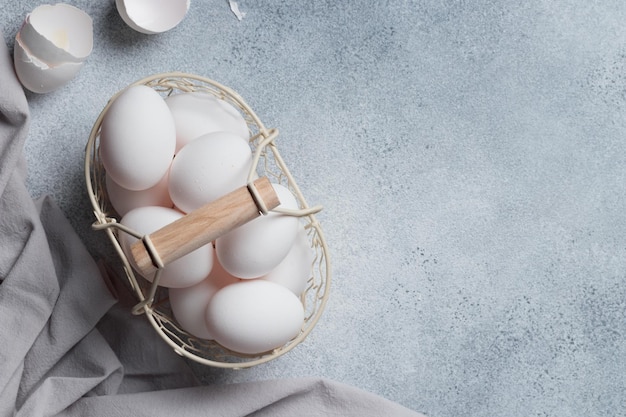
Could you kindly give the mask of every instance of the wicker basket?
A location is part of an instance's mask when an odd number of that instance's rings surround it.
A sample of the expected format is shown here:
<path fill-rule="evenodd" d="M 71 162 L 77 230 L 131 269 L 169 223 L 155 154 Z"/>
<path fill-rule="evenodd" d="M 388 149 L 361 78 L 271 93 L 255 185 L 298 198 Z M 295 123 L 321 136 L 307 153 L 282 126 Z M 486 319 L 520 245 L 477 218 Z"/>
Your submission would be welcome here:
<path fill-rule="evenodd" d="M 298 201 L 300 209 L 287 213 L 298 217 L 305 227 L 315 257 L 307 287 L 301 298 L 305 311 L 305 320 L 299 334 L 282 347 L 257 355 L 244 355 L 227 350 L 215 342 L 198 338 L 184 331 L 177 323 L 170 308 L 167 289 L 150 282 L 134 272 L 121 248 L 118 238 L 121 233 L 134 233 L 118 223 L 119 218 L 108 201 L 105 185 L 105 172 L 98 155 L 100 129 L 103 117 L 121 91 L 111 98 L 95 122 L 86 147 L 85 167 L 86 185 L 93 206 L 96 219 L 93 229 L 104 231 L 110 239 L 119 257 L 128 280 L 138 300 L 133 313 L 144 314 L 157 332 L 178 354 L 205 365 L 226 368 L 245 368 L 264 363 L 286 353 L 305 339 L 320 318 L 328 297 L 331 272 L 327 246 L 320 225 L 314 214 L 322 208 L 309 206 L 282 158 L 274 141 L 277 134 L 276 129 L 266 129 L 257 116 L 236 92 L 209 79 L 195 75 L 180 73 L 165 73 L 154 75 L 137 81 L 131 85 L 147 85 L 165 97 L 172 94 L 197 91 L 209 93 L 228 102 L 240 111 L 247 123 L 250 131 L 250 145 L 254 155 L 254 163 L 250 175 L 267 176 L 271 181 L 288 187 Z"/>

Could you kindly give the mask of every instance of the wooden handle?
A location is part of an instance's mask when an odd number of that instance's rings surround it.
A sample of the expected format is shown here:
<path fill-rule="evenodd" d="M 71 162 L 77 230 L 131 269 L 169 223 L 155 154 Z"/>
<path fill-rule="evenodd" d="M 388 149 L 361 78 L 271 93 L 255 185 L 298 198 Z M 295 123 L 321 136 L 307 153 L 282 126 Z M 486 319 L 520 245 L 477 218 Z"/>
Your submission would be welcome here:
<path fill-rule="evenodd" d="M 259 216 L 263 209 L 271 210 L 280 204 L 279 198 L 267 177 L 261 177 L 253 182 L 251 186 L 256 189 L 256 193 L 246 185 L 220 198 L 197 209 L 181 218 L 146 236 L 131 245 L 131 252 L 137 268 L 142 275 L 148 276 L 158 269 L 200 247 L 213 241 L 218 237 L 245 223 Z"/>

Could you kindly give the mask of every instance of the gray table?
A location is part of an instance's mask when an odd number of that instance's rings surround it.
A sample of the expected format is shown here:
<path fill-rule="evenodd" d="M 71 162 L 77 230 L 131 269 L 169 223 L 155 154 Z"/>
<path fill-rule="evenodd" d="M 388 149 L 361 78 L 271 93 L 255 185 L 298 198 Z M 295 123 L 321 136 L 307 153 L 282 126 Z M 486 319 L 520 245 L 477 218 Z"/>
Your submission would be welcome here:
<path fill-rule="evenodd" d="M 274 362 L 239 372 L 196 367 L 206 384 L 296 376 L 324 376 L 355 385 L 432 416 L 626 415 L 626 165 L 626 5 L 622 1 L 592 2 L 312 1 L 238 1 L 246 16 L 239 22 L 224 0 L 193 0 L 188 16 L 176 29 L 154 37 L 133 32 L 118 16 L 113 1 L 71 1 L 94 18 L 95 49 L 77 79 L 58 91 L 44 95 L 29 94 L 33 119 L 26 151 L 32 195 L 52 194 L 96 258 L 108 255 L 106 237 L 89 229 L 93 220 L 83 180 L 83 151 L 91 126 L 111 95 L 133 81 L 153 73 L 176 70 L 204 75 L 239 91 L 268 126 L 280 128 L 279 146 L 309 202 L 326 207 L 320 215 L 333 258 L 333 289 L 324 317 L 304 344 Z M 3 2 L 0 13 L 4 36 L 10 46 L 24 16 L 40 1 Z"/>

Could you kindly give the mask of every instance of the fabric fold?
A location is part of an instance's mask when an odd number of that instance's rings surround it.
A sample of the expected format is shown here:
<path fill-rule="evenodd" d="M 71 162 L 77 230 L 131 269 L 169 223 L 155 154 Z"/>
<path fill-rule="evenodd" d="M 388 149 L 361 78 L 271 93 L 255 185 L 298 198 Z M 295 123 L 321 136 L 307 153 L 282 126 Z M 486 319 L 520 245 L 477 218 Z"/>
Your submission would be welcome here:
<path fill-rule="evenodd" d="M 154 409 L 141 407 L 141 403 L 153 403 L 158 402 L 160 415 L 175 415 L 179 417 L 193 417 L 203 415 L 226 417 L 241 417 L 245 416 L 264 417 L 287 417 L 296 416 L 309 417 L 332 416 L 372 416 L 418 417 L 422 415 L 400 405 L 352 386 L 322 378 L 297 378 L 291 379 L 244 383 L 206 387 L 201 387 L 145 393 L 141 395 L 119 395 L 100 398 L 83 398 L 63 412 L 60 416 L 104 415 L 111 417 L 134 415 L 138 417 L 154 417 Z"/>

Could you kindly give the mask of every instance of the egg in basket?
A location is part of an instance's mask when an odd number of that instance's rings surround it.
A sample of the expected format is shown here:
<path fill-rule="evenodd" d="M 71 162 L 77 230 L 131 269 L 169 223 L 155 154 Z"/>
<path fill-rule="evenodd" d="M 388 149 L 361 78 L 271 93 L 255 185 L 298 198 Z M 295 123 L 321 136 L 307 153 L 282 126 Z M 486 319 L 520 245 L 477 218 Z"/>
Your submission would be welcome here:
<path fill-rule="evenodd" d="M 245 368 L 269 361 L 289 351 L 305 339 L 320 318 L 329 294 L 330 262 L 326 242 L 316 215 L 322 207 L 309 206 L 281 156 L 276 142 L 277 129 L 266 129 L 257 116 L 236 92 L 207 78 L 185 73 L 165 73 L 151 76 L 135 82 L 112 97 L 94 124 L 86 147 L 85 168 L 86 184 L 96 219 L 93 228 L 106 234 L 112 242 L 128 280 L 137 298 L 133 313 L 145 315 L 156 331 L 177 353 L 205 365 L 227 368 Z"/>

